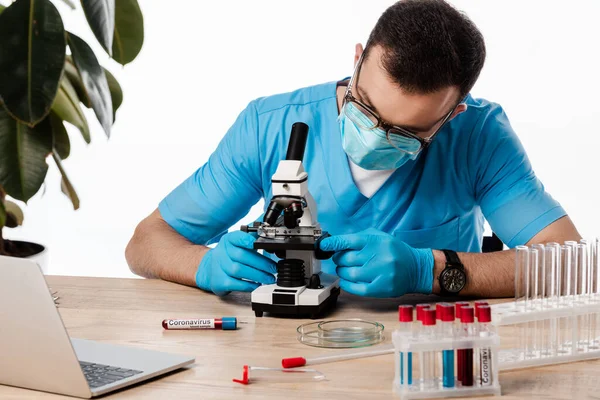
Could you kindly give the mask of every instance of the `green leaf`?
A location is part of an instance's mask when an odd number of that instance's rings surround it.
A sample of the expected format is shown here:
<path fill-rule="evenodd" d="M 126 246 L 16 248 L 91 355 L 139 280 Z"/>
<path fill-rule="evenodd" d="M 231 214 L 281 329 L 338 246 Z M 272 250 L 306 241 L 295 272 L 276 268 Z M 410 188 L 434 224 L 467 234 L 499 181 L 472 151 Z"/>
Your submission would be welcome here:
<path fill-rule="evenodd" d="M 135 59 L 142 47 L 144 39 L 144 35 L 143 16 L 137 0 L 115 0 L 115 26 L 112 52 L 112 56 L 114 60 L 123 65 L 129 63 Z"/>
<path fill-rule="evenodd" d="M 13 119 L 5 110 L 0 110 L 0 184 L 10 197 L 26 202 L 38 191 L 46 176 L 48 166 L 45 160 L 52 150 L 52 133 L 49 120 L 45 119 L 33 128 Z"/>
<path fill-rule="evenodd" d="M 53 138 L 53 148 L 57 153 L 62 161 L 68 158 L 70 154 L 70 142 L 69 137 L 63 123 L 61 119 L 52 112 L 49 117 L 52 128 Z"/>
<path fill-rule="evenodd" d="M 8 112 L 19 120 L 32 126 L 43 120 L 49 112 L 57 92 L 65 60 L 66 43 L 63 22 L 55 6 L 48 0 L 16 0 L 0 14 L 0 95 Z"/>
<path fill-rule="evenodd" d="M 68 37 L 68 43 L 72 53 L 73 60 L 82 79 L 83 85 L 90 100 L 92 107 L 107 136 L 110 137 L 110 133 L 113 122 L 113 110 L 110 92 L 106 76 L 95 55 L 87 43 L 77 36 L 69 32 Z"/>
<path fill-rule="evenodd" d="M 70 82 L 68 78 L 62 78 L 60 86 L 54 103 L 52 106 L 52 111 L 62 120 L 66 121 L 75 126 L 79 129 L 86 143 L 90 143 L 91 139 L 89 127 L 85 116 L 79 105 L 79 99 L 73 86 Z"/>
<path fill-rule="evenodd" d="M 121 105 L 123 101 L 123 94 L 122 89 L 119 83 L 116 79 L 108 70 L 104 69 L 104 72 L 106 76 L 108 83 L 112 101 L 113 111 L 113 124 L 116 117 L 116 112 Z"/>
<path fill-rule="evenodd" d="M 59 155 L 55 149 L 52 154 L 55 162 L 60 172 L 62 177 L 61 182 L 61 190 L 71 201 L 75 210 L 79 209 L 80 202 L 77 194 L 73 186 L 69 180 L 67 175 L 63 167 Z"/>
<path fill-rule="evenodd" d="M 82 7 L 89 25 L 96 38 L 109 55 L 112 55 L 112 50 L 115 21 L 115 0 L 81 0 Z"/>
<path fill-rule="evenodd" d="M 69 54 L 66 59 L 64 70 L 65 74 L 71 83 L 74 88 L 79 99 L 87 108 L 91 108 L 91 103 L 83 84 L 81 77 L 73 61 L 71 56 Z"/>
<path fill-rule="evenodd" d="M 23 224 L 24 219 L 24 215 L 22 210 L 16 203 L 6 200 L 5 206 L 6 212 L 6 221 L 5 226 L 9 228 L 14 228 Z"/>
<path fill-rule="evenodd" d="M 75 3 L 74 3 L 70 0 L 61 0 L 66 4 L 73 10 L 77 9 L 76 8 Z"/>

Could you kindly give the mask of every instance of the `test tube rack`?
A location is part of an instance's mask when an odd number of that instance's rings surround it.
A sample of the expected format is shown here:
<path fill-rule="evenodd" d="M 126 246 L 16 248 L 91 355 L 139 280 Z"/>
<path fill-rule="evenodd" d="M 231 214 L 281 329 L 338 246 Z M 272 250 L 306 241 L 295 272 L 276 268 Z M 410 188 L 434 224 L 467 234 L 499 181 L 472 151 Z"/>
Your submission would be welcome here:
<path fill-rule="evenodd" d="M 395 363 L 395 378 L 393 384 L 394 391 L 404 400 L 419 399 L 460 397 L 490 395 L 501 396 L 501 390 L 498 379 L 497 356 L 497 351 L 499 344 L 499 336 L 495 333 L 491 333 L 487 336 L 475 336 L 463 338 L 454 338 L 450 337 L 430 339 L 415 337 L 404 332 L 394 331 L 391 336 L 394 345 Z M 418 374 L 419 368 L 413 367 L 420 358 L 420 353 L 427 353 L 437 355 L 448 350 L 453 351 L 457 350 L 472 349 L 474 355 L 478 354 L 477 349 L 490 349 L 492 378 L 490 384 L 485 386 L 475 376 L 473 380 L 473 386 L 462 386 L 457 380 L 453 387 L 444 387 L 441 379 L 438 375 L 432 385 L 426 385 Z M 408 378 L 408 368 L 401 368 L 401 365 L 408 365 L 413 362 L 412 379 Z"/>
<path fill-rule="evenodd" d="M 497 328 L 503 338 L 502 342 L 510 343 L 507 349 L 503 347 L 498 351 L 499 370 L 508 370 L 580 361 L 600 358 L 600 301 L 591 301 L 588 297 L 579 296 L 575 299 L 559 297 L 560 304 L 531 304 L 531 309 L 525 309 L 516 302 L 512 302 L 492 305 L 493 323 Z"/>
<path fill-rule="evenodd" d="M 555 364 L 600 358 L 600 254 L 600 240 L 567 241 L 562 245 L 557 243 L 539 244 L 516 247 L 515 278 L 515 302 L 492 305 L 492 322 L 501 331 L 503 339 L 499 355 L 499 366 L 501 370 L 506 370 Z"/>

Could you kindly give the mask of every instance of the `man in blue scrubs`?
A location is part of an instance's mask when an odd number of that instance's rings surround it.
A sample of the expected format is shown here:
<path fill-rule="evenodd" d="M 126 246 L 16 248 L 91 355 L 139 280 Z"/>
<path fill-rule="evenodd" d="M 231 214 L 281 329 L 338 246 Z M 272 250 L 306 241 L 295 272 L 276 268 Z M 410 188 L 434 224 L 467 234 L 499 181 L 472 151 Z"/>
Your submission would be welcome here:
<path fill-rule="evenodd" d="M 559 203 L 544 190 L 500 105 L 468 95 L 484 64 L 485 48 L 481 33 L 468 18 L 441 0 L 409 0 L 396 3 L 380 17 L 365 47 L 356 46 L 354 75 L 349 80 L 327 83 L 252 101 L 236 120 L 208 161 L 160 202 L 158 209 L 140 223 L 125 253 L 131 270 L 137 274 L 191 285 L 222 295 L 232 291 L 251 291 L 262 284 L 275 283 L 275 261 L 252 250 L 254 236 L 229 228 L 262 198 L 271 199 L 271 177 L 285 153 L 292 124 L 299 121 L 310 126 L 304 161 L 322 228 L 334 236 L 323 241 L 321 247 L 336 254 L 322 266 L 325 272 L 338 274 L 342 290 L 362 296 L 393 297 L 409 293 L 446 293 L 453 288 L 440 287 L 440 278 L 448 263 L 461 264 L 466 284 L 454 293 L 487 297 L 512 295 L 514 284 L 514 254 L 512 250 L 481 254 L 484 218 L 508 248 L 526 244 L 579 240 L 579 234 Z"/>

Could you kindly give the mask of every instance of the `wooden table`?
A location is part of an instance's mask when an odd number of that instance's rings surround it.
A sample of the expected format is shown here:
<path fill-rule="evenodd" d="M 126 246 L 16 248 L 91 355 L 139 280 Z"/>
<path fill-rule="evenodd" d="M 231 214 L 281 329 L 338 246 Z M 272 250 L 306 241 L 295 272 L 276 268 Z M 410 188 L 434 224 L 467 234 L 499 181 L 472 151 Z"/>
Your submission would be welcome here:
<path fill-rule="evenodd" d="M 236 399 L 240 398 L 299 399 L 395 399 L 392 390 L 394 368 L 392 355 L 319 365 L 318 369 L 328 377 L 327 381 L 311 383 L 263 383 L 246 386 L 231 382 L 233 377 L 240 378 L 243 364 L 278 367 L 283 357 L 302 355 L 319 355 L 336 351 L 307 347 L 296 340 L 296 326 L 307 321 L 289 318 L 255 318 L 250 306 L 249 294 L 236 293 L 221 299 L 195 289 L 155 280 L 95 278 L 48 276 L 48 283 L 60 296 L 60 312 L 70 335 L 76 338 L 81 338 L 196 356 L 196 364 L 185 370 L 119 392 L 107 397 L 129 399 Z M 543 398 L 562 399 L 600 398 L 600 361 L 590 361 L 549 367 L 500 373 L 503 399 Z M 343 293 L 339 299 L 337 309 L 327 318 L 362 318 L 382 322 L 388 329 L 396 325 L 398 300 L 379 300 L 359 298 Z M 164 331 L 160 325 L 163 318 L 236 316 L 241 323 L 238 331 Z M 0 386 L 0 399 L 53 399 L 66 397 L 4 386 Z M 414 304 L 425 301 L 440 301 L 436 296 L 405 296 L 401 302 Z"/>

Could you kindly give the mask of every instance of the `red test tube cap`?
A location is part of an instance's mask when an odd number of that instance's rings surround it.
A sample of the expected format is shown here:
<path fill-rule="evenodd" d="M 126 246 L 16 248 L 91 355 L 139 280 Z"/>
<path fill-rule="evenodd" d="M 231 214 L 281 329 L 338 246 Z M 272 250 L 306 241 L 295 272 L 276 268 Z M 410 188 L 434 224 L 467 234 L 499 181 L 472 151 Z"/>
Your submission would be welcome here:
<path fill-rule="evenodd" d="M 436 318 L 437 320 L 441 320 L 442 319 L 442 315 L 443 311 L 442 312 L 445 303 L 436 303 L 436 309 L 435 307 L 436 313 Z"/>
<path fill-rule="evenodd" d="M 431 326 L 436 324 L 436 310 L 432 309 L 426 309 L 424 310 L 423 311 L 423 320 L 422 322 L 424 326 Z"/>
<path fill-rule="evenodd" d="M 478 318 L 479 312 L 479 308 L 483 306 L 487 306 L 489 305 L 487 301 L 483 301 L 481 300 L 479 301 L 475 301 L 474 304 L 475 313 L 475 317 Z"/>
<path fill-rule="evenodd" d="M 482 306 L 487 306 L 489 305 L 487 301 L 479 300 L 474 302 L 474 308 L 476 309 Z"/>
<path fill-rule="evenodd" d="M 420 303 L 422 304 L 417 304 L 416 309 L 416 319 L 419 321 L 423 321 L 423 311 L 428 309 L 430 308 L 430 304 L 424 303 Z"/>
<path fill-rule="evenodd" d="M 413 320 L 413 306 L 409 305 L 400 305 L 399 308 L 399 321 L 402 322 L 412 322 Z"/>
<path fill-rule="evenodd" d="M 477 319 L 478 317 L 478 322 L 483 323 L 487 323 L 491 322 L 491 307 L 490 307 L 486 305 L 483 305 L 478 308 L 478 312 Z"/>
<path fill-rule="evenodd" d="M 470 306 L 465 306 L 461 308 L 460 314 L 460 318 L 462 323 L 473 323 L 474 321 L 474 308 Z"/>
<path fill-rule="evenodd" d="M 441 316 L 441 320 L 444 322 L 454 322 L 455 318 L 455 311 L 454 307 L 450 304 L 444 304 L 442 307 L 441 312 L 442 312 Z"/>
<path fill-rule="evenodd" d="M 461 317 L 461 311 L 462 307 L 469 306 L 469 303 L 467 302 L 462 301 L 460 302 L 456 302 L 455 305 L 455 310 L 456 318 L 460 319 Z"/>

